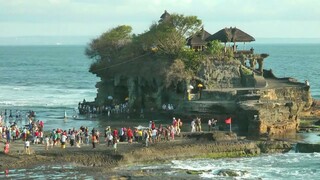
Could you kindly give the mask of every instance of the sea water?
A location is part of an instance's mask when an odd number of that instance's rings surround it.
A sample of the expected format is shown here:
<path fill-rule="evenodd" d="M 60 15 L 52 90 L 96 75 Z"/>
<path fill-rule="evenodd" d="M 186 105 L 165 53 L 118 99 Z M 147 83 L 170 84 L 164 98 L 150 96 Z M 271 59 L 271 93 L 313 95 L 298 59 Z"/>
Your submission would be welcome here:
<path fill-rule="evenodd" d="M 14 117 L 18 111 L 22 115 L 22 119 L 17 122 L 21 125 L 25 124 L 25 116 L 28 111 L 35 111 L 37 119 L 45 122 L 45 130 L 67 127 L 70 128 L 74 127 L 79 128 L 82 124 L 90 127 L 97 126 L 97 123 L 92 121 L 76 121 L 71 118 L 74 114 L 74 111 L 80 101 L 84 99 L 88 101 L 93 101 L 97 91 L 94 85 L 100 80 L 94 75 L 89 72 L 89 67 L 92 62 L 84 54 L 85 46 L 0 46 L 0 111 L 3 113 L 6 108 L 8 114 L 11 109 Z M 65 110 L 70 119 L 63 119 Z M 5 122 L 8 126 L 9 121 Z"/>
<path fill-rule="evenodd" d="M 101 126 L 99 121 L 93 121 L 89 118 L 78 121 L 71 119 L 67 120 L 63 119 L 64 111 L 71 116 L 75 107 L 84 99 L 88 101 L 93 101 L 97 91 L 94 85 L 100 80 L 96 76 L 88 72 L 89 66 L 93 62 L 84 56 L 85 46 L 0 46 L 0 111 L 4 112 L 4 109 L 10 109 L 15 113 L 16 109 L 24 113 L 30 110 L 34 110 L 37 114 L 37 118 L 44 121 L 45 125 L 45 130 L 49 130 L 53 128 L 65 128 L 80 127 L 81 124 L 91 128 Z M 188 177 L 184 170 L 202 170 L 203 172 L 195 177 L 202 178 L 213 178 L 217 179 L 226 177 L 221 177 L 216 173 L 222 169 L 232 169 L 241 172 L 247 172 L 236 179 L 317 179 L 320 175 L 319 166 L 320 168 L 320 155 L 317 153 L 288 153 L 284 154 L 266 155 L 257 157 L 243 158 L 231 158 L 214 160 L 208 159 L 173 161 L 167 164 L 151 165 L 143 165 L 138 167 L 147 170 L 159 171 L 160 175 L 171 177 L 177 176 Z M 307 79 L 310 83 L 312 96 L 317 99 L 320 99 L 320 83 L 319 76 L 320 44 L 249 44 L 254 48 L 256 53 L 268 53 L 270 56 L 264 60 L 264 69 L 272 69 L 276 76 L 281 77 L 293 77 L 302 82 Z M 57 172 L 49 171 L 45 174 L 41 174 L 38 169 L 18 170 L 20 169 L 12 169 L 8 171 L 11 179 L 16 179 L 26 172 L 31 173 L 33 177 L 38 177 L 39 179 L 52 177 Z M 57 166 L 58 171 L 64 168 L 62 176 L 71 178 L 75 177 L 84 178 L 92 178 L 73 169 Z M 320 137 L 315 134 L 305 138 L 311 142 L 319 142 Z M 127 167 L 128 171 L 134 171 L 134 167 Z M 0 172 L 0 177 L 5 177 L 5 172 Z M 28 123 L 21 119 L 20 124 Z"/>

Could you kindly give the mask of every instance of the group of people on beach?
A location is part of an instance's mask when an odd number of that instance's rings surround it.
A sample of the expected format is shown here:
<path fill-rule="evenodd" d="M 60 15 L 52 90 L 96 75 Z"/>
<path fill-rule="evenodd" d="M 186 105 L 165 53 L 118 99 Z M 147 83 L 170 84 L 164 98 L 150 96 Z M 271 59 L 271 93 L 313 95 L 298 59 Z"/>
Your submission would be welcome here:
<path fill-rule="evenodd" d="M 19 119 L 17 118 L 20 118 L 20 114 L 16 114 L 16 120 L 14 121 L 12 116 L 12 112 L 11 109 L 9 115 L 7 114 L 7 110 L 5 110 L 5 112 L 0 114 L 0 135 L 1 133 L 0 140 L 1 140 L 5 143 L 4 152 L 7 153 L 9 152 L 10 143 L 14 142 L 17 140 L 21 139 L 25 141 L 26 143 L 25 147 L 26 149 L 27 154 L 29 150 L 29 143 L 30 145 L 29 137 L 32 136 L 32 142 L 35 143 L 39 143 L 43 141 L 43 129 L 44 125 L 43 121 L 37 120 L 39 121 L 33 121 L 35 115 L 34 111 L 30 111 L 28 112 L 26 117 L 28 118 L 28 124 L 23 127 L 19 127 L 17 123 L 16 123 Z M 7 124 L 8 120 L 10 121 L 8 126 Z"/>
<path fill-rule="evenodd" d="M 126 142 L 130 144 L 134 142 L 143 143 L 146 147 L 153 143 L 157 143 L 163 141 L 170 141 L 175 140 L 175 135 L 180 135 L 183 124 L 182 119 L 173 117 L 172 122 L 165 125 L 160 124 L 157 126 L 155 121 L 149 121 L 149 126 L 147 127 L 138 126 L 133 128 L 129 127 L 113 128 L 107 126 L 104 131 L 104 141 L 101 137 L 100 129 L 92 128 L 91 131 L 88 127 L 82 126 L 80 128 L 64 129 L 59 128 L 53 129 L 49 132 L 44 132 L 44 122 L 36 119 L 31 113 L 28 117 L 28 123 L 25 127 L 20 127 L 15 123 L 8 127 L 6 126 L 0 126 L 1 139 L 5 139 L 4 143 L 8 144 L 16 140 L 21 139 L 25 144 L 25 150 L 26 154 L 30 154 L 30 146 L 39 144 L 45 146 L 45 150 L 56 147 L 60 147 L 63 149 L 67 147 L 77 147 L 79 148 L 83 145 L 89 146 L 91 142 L 93 150 L 97 146 L 95 145 L 105 142 L 107 147 L 111 147 L 116 151 L 119 142 L 124 143 Z M 196 117 L 191 123 L 191 132 L 202 132 L 201 118 Z M 208 122 L 208 131 L 211 131 L 215 126 L 218 120 L 209 119 Z"/>

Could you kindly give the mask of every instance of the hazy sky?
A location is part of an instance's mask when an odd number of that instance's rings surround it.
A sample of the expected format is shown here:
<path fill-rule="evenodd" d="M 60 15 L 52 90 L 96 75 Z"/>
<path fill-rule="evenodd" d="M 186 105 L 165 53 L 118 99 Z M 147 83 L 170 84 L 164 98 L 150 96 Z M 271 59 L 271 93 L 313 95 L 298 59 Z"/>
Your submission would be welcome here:
<path fill-rule="evenodd" d="M 152 22 L 158 21 L 161 14 L 166 10 L 170 13 L 177 13 L 187 15 L 195 15 L 202 20 L 205 28 L 208 32 L 213 33 L 225 27 L 236 27 L 245 31 L 255 37 L 259 37 L 274 38 L 278 37 L 289 38 L 320 38 L 320 0 L 0 0 L 0 37 L 35 36 L 97 36 L 111 28 L 124 24 L 132 26 L 134 33 L 140 33 L 148 29 Z"/>

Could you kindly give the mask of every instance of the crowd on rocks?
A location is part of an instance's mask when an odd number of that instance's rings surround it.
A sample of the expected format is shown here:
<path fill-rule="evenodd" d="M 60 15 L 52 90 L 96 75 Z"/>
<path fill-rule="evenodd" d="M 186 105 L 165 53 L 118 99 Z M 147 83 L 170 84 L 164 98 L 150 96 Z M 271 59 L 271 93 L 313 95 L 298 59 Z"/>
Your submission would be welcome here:
<path fill-rule="evenodd" d="M 157 126 L 155 121 L 149 121 L 149 127 L 138 126 L 133 128 L 129 127 L 113 128 L 109 126 L 106 127 L 103 134 L 96 128 L 89 129 L 88 127 L 82 126 L 80 128 L 64 129 L 59 128 L 53 129 L 49 132 L 44 132 L 44 121 L 36 120 L 30 113 L 29 118 L 29 124 L 24 127 L 18 127 L 16 123 L 14 123 L 10 126 L 0 126 L 1 139 L 6 145 L 4 151 L 9 144 L 17 140 L 22 140 L 25 144 L 24 148 L 26 154 L 30 154 L 30 146 L 38 144 L 44 145 L 46 151 L 55 147 L 59 147 L 63 149 L 67 147 L 75 147 L 79 148 L 83 145 L 89 146 L 91 143 L 94 150 L 98 144 L 102 143 L 113 148 L 115 152 L 117 149 L 118 143 L 141 143 L 145 146 L 163 141 L 174 141 L 176 135 L 180 135 L 183 124 L 182 119 L 173 117 L 172 122 L 167 125 L 158 124 Z M 201 123 L 201 118 L 194 118 L 191 123 L 191 132 L 202 132 Z M 215 126 L 218 120 L 209 119 L 208 122 L 208 131 L 211 131 Z M 9 153 L 9 148 L 5 152 Z M 104 136 L 104 139 L 100 138 Z"/>
<path fill-rule="evenodd" d="M 78 105 L 78 110 L 80 114 L 106 114 L 109 116 L 111 116 L 111 114 L 122 114 L 129 113 L 128 102 L 120 103 L 114 103 L 107 105 L 98 106 L 92 103 L 88 102 L 87 103 L 84 99 L 83 102 L 79 102 Z"/>

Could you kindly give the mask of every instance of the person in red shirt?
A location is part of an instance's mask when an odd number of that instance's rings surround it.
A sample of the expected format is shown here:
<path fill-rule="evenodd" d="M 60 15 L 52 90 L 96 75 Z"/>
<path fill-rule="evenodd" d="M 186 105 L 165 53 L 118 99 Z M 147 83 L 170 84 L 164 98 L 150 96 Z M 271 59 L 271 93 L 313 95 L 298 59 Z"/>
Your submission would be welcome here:
<path fill-rule="evenodd" d="M 38 144 L 39 139 L 38 141 L 39 133 L 37 129 L 36 132 L 34 134 L 34 140 L 33 144 Z"/>
<path fill-rule="evenodd" d="M 43 121 L 40 121 L 39 124 L 39 125 L 43 130 L 44 125 Z"/>
<path fill-rule="evenodd" d="M 114 139 L 118 139 L 118 130 L 116 129 L 114 129 L 113 133 L 113 137 Z"/>
<path fill-rule="evenodd" d="M 131 143 L 132 143 L 133 133 L 130 127 L 127 129 L 128 142 Z"/>
<path fill-rule="evenodd" d="M 114 129 L 113 134 L 113 146 L 115 153 L 117 149 L 118 137 L 118 130 L 116 129 Z"/>
<path fill-rule="evenodd" d="M 151 128 L 152 130 L 156 128 L 155 122 L 153 121 L 152 120 Z"/>

